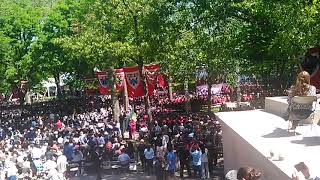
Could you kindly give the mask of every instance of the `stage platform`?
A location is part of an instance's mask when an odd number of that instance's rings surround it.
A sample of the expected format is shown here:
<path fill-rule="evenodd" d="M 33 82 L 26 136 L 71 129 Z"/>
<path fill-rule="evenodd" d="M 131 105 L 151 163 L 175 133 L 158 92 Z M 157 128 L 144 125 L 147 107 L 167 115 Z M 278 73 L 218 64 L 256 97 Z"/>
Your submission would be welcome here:
<path fill-rule="evenodd" d="M 262 180 L 290 180 L 293 172 L 294 172 L 294 165 L 300 162 L 304 162 L 309 167 L 312 174 L 316 173 L 320 174 L 320 129 L 318 125 L 311 131 L 311 125 L 299 126 L 296 131 L 299 134 L 295 136 L 294 133 L 287 132 L 288 122 L 279 116 L 265 111 L 266 110 L 253 110 L 251 111 L 220 112 L 216 114 L 222 126 L 222 127 L 224 162 L 225 173 L 233 169 L 237 169 L 243 166 L 251 166 L 260 169 L 264 175 Z M 274 153 L 275 157 L 271 159 L 270 156 L 270 152 Z M 280 153 L 283 160 L 278 159 Z"/>

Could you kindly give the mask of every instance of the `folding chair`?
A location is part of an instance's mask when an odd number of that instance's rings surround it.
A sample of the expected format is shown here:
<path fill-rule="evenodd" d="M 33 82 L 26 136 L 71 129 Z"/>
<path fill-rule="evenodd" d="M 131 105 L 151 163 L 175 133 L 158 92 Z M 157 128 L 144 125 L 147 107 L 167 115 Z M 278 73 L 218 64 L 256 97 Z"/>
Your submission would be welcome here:
<path fill-rule="evenodd" d="M 292 123 L 292 127 L 291 128 L 289 127 L 288 129 L 288 130 L 292 130 L 293 129 L 295 134 L 296 127 L 300 124 L 298 123 L 302 120 L 304 120 L 310 118 L 311 130 L 312 130 L 314 123 L 314 113 L 316 108 L 317 100 L 317 96 L 296 96 L 292 98 L 291 103 L 291 107 L 289 113 L 289 126 L 290 126 L 290 123 Z"/>

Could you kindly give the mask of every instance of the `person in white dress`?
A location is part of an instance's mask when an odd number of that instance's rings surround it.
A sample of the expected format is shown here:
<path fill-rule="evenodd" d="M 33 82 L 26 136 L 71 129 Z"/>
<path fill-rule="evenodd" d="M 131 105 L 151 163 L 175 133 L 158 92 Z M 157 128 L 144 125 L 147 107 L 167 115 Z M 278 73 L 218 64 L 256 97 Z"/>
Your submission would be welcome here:
<path fill-rule="evenodd" d="M 58 173 L 59 173 L 64 176 L 66 171 L 67 171 L 67 166 L 68 164 L 67 159 L 65 155 L 62 154 L 58 156 L 57 161 L 57 167 Z"/>

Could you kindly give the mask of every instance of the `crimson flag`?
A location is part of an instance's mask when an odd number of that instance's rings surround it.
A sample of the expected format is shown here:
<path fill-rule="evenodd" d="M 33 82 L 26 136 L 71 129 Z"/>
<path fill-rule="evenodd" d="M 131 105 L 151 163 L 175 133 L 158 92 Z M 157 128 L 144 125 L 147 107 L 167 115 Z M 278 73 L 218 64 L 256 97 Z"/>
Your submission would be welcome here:
<path fill-rule="evenodd" d="M 136 66 L 134 67 L 132 67 L 124 68 L 126 82 L 127 84 L 128 96 L 133 98 L 134 97 L 139 97 L 144 96 L 143 84 L 142 83 L 140 69 L 142 67 Z"/>
<path fill-rule="evenodd" d="M 125 74 L 123 69 L 122 68 L 120 69 L 114 69 L 115 76 L 115 80 L 117 92 L 121 92 L 122 91 L 124 86 Z"/>
<path fill-rule="evenodd" d="M 157 83 L 157 77 L 160 69 L 160 65 L 158 64 L 152 64 L 150 65 L 146 65 L 144 66 L 144 70 L 146 77 L 146 81 L 148 93 L 150 96 L 153 95 L 153 92 Z"/>
<path fill-rule="evenodd" d="M 96 72 L 96 74 L 98 78 L 99 82 L 98 81 L 98 86 L 100 94 L 108 94 L 109 92 L 109 84 L 108 79 L 107 72 L 103 72 L 104 71 L 100 72 Z"/>
<path fill-rule="evenodd" d="M 13 88 L 11 94 L 12 92 L 12 96 L 11 99 L 16 99 L 20 98 L 20 94 L 21 92 L 20 88 Z"/>
<path fill-rule="evenodd" d="M 157 76 L 157 83 L 159 86 L 159 87 L 163 88 L 168 86 L 168 81 L 167 83 L 166 77 L 163 73 L 159 73 Z"/>

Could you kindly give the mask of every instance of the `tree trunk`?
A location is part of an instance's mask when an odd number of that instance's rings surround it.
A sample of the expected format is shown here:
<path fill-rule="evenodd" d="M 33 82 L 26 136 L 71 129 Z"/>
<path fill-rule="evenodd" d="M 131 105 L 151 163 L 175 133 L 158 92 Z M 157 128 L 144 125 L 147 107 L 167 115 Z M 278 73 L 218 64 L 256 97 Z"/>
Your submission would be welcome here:
<path fill-rule="evenodd" d="M 142 80 L 145 97 L 144 96 L 145 108 L 149 117 L 150 122 L 152 122 L 153 121 L 152 114 L 150 107 L 150 100 L 146 88 L 146 81 L 145 77 L 142 73 L 142 69 L 144 64 L 144 62 L 143 58 L 139 55 L 137 64 L 140 66 L 140 73 L 142 77 Z M 133 22 L 135 37 L 135 42 L 137 47 L 140 47 L 141 45 L 140 36 L 138 26 L 138 15 L 132 13 Z"/>
<path fill-rule="evenodd" d="M 126 80 L 124 76 L 123 83 L 123 90 L 122 95 L 124 108 L 125 113 L 126 115 L 127 111 L 129 111 L 129 99 L 128 94 Z M 119 60 L 118 64 L 120 68 L 126 67 L 125 66 L 125 62 L 121 60 Z"/>
<path fill-rule="evenodd" d="M 140 70 L 139 70 L 142 77 L 141 81 L 143 86 L 143 90 L 145 95 L 144 97 L 145 109 L 149 117 L 150 122 L 152 122 L 153 121 L 152 114 L 150 107 L 150 101 L 149 96 L 147 90 L 146 83 L 146 79 L 145 75 L 144 75 L 142 70 L 143 66 L 143 62 L 142 57 L 140 57 L 139 56 L 140 60 L 138 64 L 140 66 Z"/>
<path fill-rule="evenodd" d="M 60 85 L 60 77 L 59 73 L 58 73 L 54 75 L 55 82 L 57 90 L 57 96 L 59 99 L 62 98 L 61 88 Z"/>
<path fill-rule="evenodd" d="M 120 113 L 120 109 L 119 102 L 116 91 L 116 85 L 114 79 L 113 67 L 110 67 L 109 69 L 108 76 L 110 87 L 111 97 L 112 105 L 113 117 L 113 121 L 115 122 L 119 122 Z"/>
<path fill-rule="evenodd" d="M 18 94 L 19 92 L 19 101 L 20 105 L 24 105 L 25 103 L 25 94 L 26 94 L 22 88 L 20 88 Z"/>
<path fill-rule="evenodd" d="M 126 113 L 129 109 L 129 99 L 128 94 L 126 81 L 124 79 L 123 85 L 123 89 L 124 87 L 123 92 L 123 99 L 124 109 Z"/>
<path fill-rule="evenodd" d="M 280 78 L 277 80 L 279 80 L 280 90 L 282 91 L 285 89 L 283 87 L 286 85 L 282 83 L 284 78 L 284 76 L 285 72 L 284 74 L 286 67 L 287 69 L 286 64 L 287 66 L 287 61 L 286 60 L 282 60 L 282 62 L 280 70 Z"/>
<path fill-rule="evenodd" d="M 211 92 L 212 82 L 211 77 L 208 77 L 208 101 L 207 99 L 208 113 L 212 112 L 211 111 L 211 107 L 212 103 L 211 99 L 212 95 Z"/>

